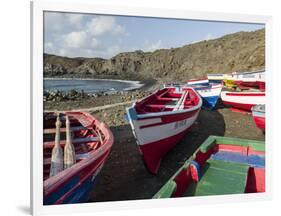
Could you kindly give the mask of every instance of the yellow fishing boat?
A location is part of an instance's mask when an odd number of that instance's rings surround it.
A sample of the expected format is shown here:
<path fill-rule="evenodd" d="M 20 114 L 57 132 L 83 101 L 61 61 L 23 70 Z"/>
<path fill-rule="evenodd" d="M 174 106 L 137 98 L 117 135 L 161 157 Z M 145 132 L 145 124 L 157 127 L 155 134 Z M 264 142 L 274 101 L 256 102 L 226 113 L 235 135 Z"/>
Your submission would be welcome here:
<path fill-rule="evenodd" d="M 234 77 L 230 74 L 224 74 L 224 77 L 223 82 L 225 87 L 229 88 L 233 88 L 237 87 L 237 83 L 236 85 Z"/>

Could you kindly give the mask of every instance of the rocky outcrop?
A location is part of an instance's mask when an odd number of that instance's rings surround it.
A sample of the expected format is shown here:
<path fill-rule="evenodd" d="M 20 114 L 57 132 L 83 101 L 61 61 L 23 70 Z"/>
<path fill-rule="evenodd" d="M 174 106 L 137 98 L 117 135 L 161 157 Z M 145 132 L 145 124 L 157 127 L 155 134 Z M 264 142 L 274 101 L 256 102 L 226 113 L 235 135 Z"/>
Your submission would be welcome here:
<path fill-rule="evenodd" d="M 205 76 L 208 73 L 225 73 L 235 71 L 255 70 L 264 68 L 265 62 L 265 30 L 261 29 L 253 32 L 240 32 L 224 36 L 220 38 L 187 45 L 179 48 L 163 49 L 152 52 L 146 52 L 140 51 L 121 53 L 109 59 L 95 58 L 70 58 L 46 54 L 44 54 L 44 73 L 45 77 L 82 77 L 105 78 L 130 79 L 148 79 L 152 78 L 161 81 L 184 81 L 188 79 Z"/>

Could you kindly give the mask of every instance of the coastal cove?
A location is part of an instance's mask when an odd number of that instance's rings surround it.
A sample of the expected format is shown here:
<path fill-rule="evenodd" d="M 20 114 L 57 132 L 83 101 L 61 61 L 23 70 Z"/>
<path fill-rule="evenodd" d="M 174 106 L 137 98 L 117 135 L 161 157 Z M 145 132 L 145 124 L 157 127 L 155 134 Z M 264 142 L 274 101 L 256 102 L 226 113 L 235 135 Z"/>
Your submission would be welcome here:
<path fill-rule="evenodd" d="M 144 83 L 140 81 L 122 80 L 108 79 L 104 79 L 82 78 L 44 78 L 44 90 L 49 91 L 57 91 L 68 92 L 74 89 L 74 90 L 79 91 L 83 91 L 86 93 L 109 92 L 124 91 L 126 91 L 135 90 L 144 87 Z"/>

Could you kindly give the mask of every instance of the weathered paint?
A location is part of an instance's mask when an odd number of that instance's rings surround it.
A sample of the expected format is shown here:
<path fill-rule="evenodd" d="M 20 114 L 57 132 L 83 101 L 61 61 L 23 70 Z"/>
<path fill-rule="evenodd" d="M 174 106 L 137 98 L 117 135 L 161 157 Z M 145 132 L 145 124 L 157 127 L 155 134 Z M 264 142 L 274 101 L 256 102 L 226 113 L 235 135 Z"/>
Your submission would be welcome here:
<path fill-rule="evenodd" d="M 141 151 L 141 153 L 149 171 L 155 174 L 158 170 L 162 157 L 181 140 L 188 130 L 196 120 L 202 105 L 202 100 L 196 91 L 189 87 L 179 87 L 179 89 L 172 87 L 166 87 L 156 92 L 137 102 L 131 107 L 127 108 L 127 115 L 134 135 L 137 143 Z"/>
<path fill-rule="evenodd" d="M 102 134 L 99 139 L 94 139 L 94 141 L 90 142 L 88 148 L 84 148 L 83 152 L 88 149 L 88 152 L 81 153 L 76 155 L 77 163 L 54 176 L 44 180 L 44 197 L 43 201 L 44 205 L 75 203 L 86 202 L 94 184 L 96 178 L 108 156 L 113 143 L 113 135 L 107 126 L 90 115 L 83 112 L 68 112 L 64 114 L 77 118 L 86 130 L 84 129 L 81 131 L 76 131 L 75 134 L 90 137 Z M 48 158 L 44 158 L 44 168 L 49 165 Z M 77 148 L 84 143 L 76 143 Z M 44 151 L 48 150 L 48 146 L 44 146 Z M 95 131 L 93 135 L 93 131 Z"/>
<path fill-rule="evenodd" d="M 214 195 L 244 193 L 265 192 L 265 173 L 264 142 L 251 140 L 230 138 L 226 137 L 210 136 L 196 151 L 174 175 L 168 180 L 167 184 L 171 184 L 171 182 L 175 182 L 173 193 L 165 193 L 165 185 L 157 192 L 153 198 L 163 198 L 170 197 L 191 196 Z M 197 166 L 200 166 L 200 172 L 203 174 L 199 181 L 194 172 L 196 173 Z M 194 161 L 196 162 L 196 166 L 194 166 Z"/>

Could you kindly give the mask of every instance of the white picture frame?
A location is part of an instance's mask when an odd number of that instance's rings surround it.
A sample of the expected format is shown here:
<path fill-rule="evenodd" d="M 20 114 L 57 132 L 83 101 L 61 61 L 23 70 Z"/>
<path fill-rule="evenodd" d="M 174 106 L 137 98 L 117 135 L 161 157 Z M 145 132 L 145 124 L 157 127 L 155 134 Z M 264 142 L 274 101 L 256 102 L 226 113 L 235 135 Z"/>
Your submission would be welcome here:
<path fill-rule="evenodd" d="M 128 209 L 141 208 L 181 206 L 227 202 L 244 202 L 270 199 L 272 195 L 272 174 L 270 168 L 272 164 L 272 136 L 271 132 L 272 122 L 272 102 L 271 98 L 272 92 L 272 70 L 271 55 L 272 45 L 271 41 L 272 35 L 272 22 L 271 17 L 267 16 L 238 14 L 217 13 L 205 12 L 197 12 L 185 10 L 172 10 L 148 8 L 110 6 L 94 4 L 89 1 L 81 3 L 74 1 L 69 2 L 63 1 L 38 0 L 32 2 L 31 8 L 32 16 L 32 44 L 31 51 L 32 55 L 31 92 L 31 163 L 31 207 L 33 215 L 50 214 L 71 213 L 105 211 L 111 211 L 123 209 Z M 43 152 L 41 147 L 43 130 L 43 39 L 43 11 L 75 12 L 82 13 L 118 15 L 169 18 L 233 22 L 256 23 L 265 24 L 266 34 L 266 68 L 267 74 L 266 78 L 267 88 L 267 110 L 266 117 L 267 121 L 266 136 L 266 193 L 245 194 L 211 197 L 194 197 L 175 199 L 123 201 L 92 203 L 44 206 L 43 203 L 43 178 L 42 174 L 43 160 Z"/>

